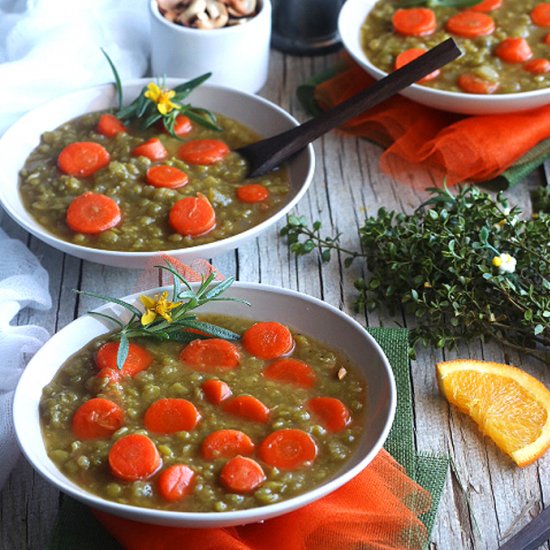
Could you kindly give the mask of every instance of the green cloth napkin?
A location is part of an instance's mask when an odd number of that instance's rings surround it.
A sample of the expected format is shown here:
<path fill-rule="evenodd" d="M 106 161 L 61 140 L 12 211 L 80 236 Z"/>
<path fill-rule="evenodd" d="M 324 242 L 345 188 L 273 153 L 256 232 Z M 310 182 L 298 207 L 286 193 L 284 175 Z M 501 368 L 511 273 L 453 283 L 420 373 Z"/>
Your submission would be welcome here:
<path fill-rule="evenodd" d="M 543 164 L 546 160 L 550 159 L 550 138 L 539 143 L 524 155 L 517 160 L 513 165 L 495 179 L 484 182 L 478 184 L 497 190 L 506 190 L 516 185 L 521 182 L 532 172 Z M 313 116 L 317 116 L 323 112 L 315 101 L 314 95 L 315 87 L 319 84 L 331 78 L 347 66 L 342 63 L 337 63 L 332 67 L 314 76 L 296 89 L 296 93 L 299 100 L 306 111 Z"/>
<path fill-rule="evenodd" d="M 392 367 L 397 387 L 397 407 L 395 420 L 385 445 L 386 450 L 404 467 L 411 478 L 432 494 L 432 508 L 420 518 L 431 533 L 444 486 L 449 464 L 449 458 L 445 456 L 435 456 L 417 453 L 414 444 L 414 434 L 413 413 L 408 354 L 408 334 L 406 329 L 394 328 L 371 328 L 367 331 L 375 338 L 386 354 Z M 80 550 L 121 550 L 121 546 L 109 535 L 85 506 L 70 498 L 65 496 L 62 502 L 58 518 L 49 547 L 50 550 L 64 550 L 76 548 Z"/>

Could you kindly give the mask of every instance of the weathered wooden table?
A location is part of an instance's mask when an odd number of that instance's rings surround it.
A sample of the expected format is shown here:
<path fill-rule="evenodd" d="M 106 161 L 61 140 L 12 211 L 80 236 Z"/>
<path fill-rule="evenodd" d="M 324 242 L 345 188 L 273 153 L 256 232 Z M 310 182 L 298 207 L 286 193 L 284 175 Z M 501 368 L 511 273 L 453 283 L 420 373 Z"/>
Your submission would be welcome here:
<path fill-rule="evenodd" d="M 455 466 L 448 476 L 433 535 L 432 549 L 495 549 L 550 503 L 550 454 L 525 470 L 516 467 L 488 440 L 483 438 L 469 419 L 450 408 L 438 392 L 434 372 L 435 361 L 458 357 L 475 357 L 519 365 L 550 386 L 550 369 L 514 354 L 506 354 L 498 345 L 472 345 L 449 353 L 431 349 L 421 350 L 411 366 L 417 449 L 424 452 L 449 453 Z M 296 210 L 310 219 L 320 219 L 327 231 L 342 231 L 344 245 L 355 249 L 358 245 L 357 228 L 362 224 L 365 214 L 374 214 L 380 206 L 411 212 L 427 195 L 422 190 L 400 184 L 380 172 L 378 164 L 381 149 L 367 142 L 333 132 L 315 143 L 317 167 L 311 188 Z M 236 251 L 214 259 L 213 263 L 225 276 L 234 275 L 240 280 L 266 283 L 298 290 L 322 299 L 342 309 L 368 326 L 395 326 L 395 322 L 379 313 L 365 317 L 353 313 L 353 281 L 362 274 L 359 261 L 348 270 L 337 259 L 322 265 L 314 255 L 297 259 L 289 254 L 287 245 L 277 236 L 281 224 Z M 38 324 L 53 333 L 98 303 L 77 296 L 71 289 L 89 289 L 115 296 L 121 296 L 140 289 L 136 285 L 158 286 L 153 273 L 148 282 L 139 271 L 110 268 L 66 256 L 29 235 L 4 216 L 2 225 L 9 234 L 27 244 L 49 272 L 53 307 L 47 312 L 22 311 L 18 324 Z M 0 495 L 0 550 L 45 549 L 55 520 L 62 496 L 33 471 L 23 457 L 19 462 Z M 308 118 L 294 95 L 297 86 L 335 61 L 333 56 L 307 58 L 291 57 L 273 51 L 269 79 L 261 94 L 289 111 L 300 120 Z M 512 201 L 530 212 L 528 189 L 550 175 L 548 164 L 545 171 L 541 170 L 508 194 Z M 427 186 L 434 185 L 426 174 Z"/>

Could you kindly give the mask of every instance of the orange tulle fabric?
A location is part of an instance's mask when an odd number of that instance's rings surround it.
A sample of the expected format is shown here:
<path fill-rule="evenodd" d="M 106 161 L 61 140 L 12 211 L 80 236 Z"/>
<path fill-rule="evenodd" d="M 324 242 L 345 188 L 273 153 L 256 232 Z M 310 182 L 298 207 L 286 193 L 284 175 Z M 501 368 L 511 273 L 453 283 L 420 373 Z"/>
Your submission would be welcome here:
<path fill-rule="evenodd" d="M 95 515 L 126 550 L 180 550 L 184 548 L 196 550 L 325 550 L 346 549 L 377 550 L 418 550 L 428 543 L 428 535 L 425 527 L 418 516 L 430 509 L 431 495 L 409 478 L 401 466 L 383 449 L 365 470 L 345 485 L 329 495 L 296 511 L 259 523 L 237 527 L 200 529 L 167 527 L 140 523 L 94 510 Z"/>
<path fill-rule="evenodd" d="M 502 115 L 466 116 L 441 111 L 421 105 L 401 96 L 397 96 L 343 125 L 342 130 L 374 141 L 386 148 L 381 158 L 381 168 L 401 181 L 417 182 L 422 181 L 433 186 L 433 181 L 425 172 L 430 169 L 441 182 L 445 176 L 448 184 L 469 181 L 479 182 L 492 179 L 501 174 L 538 143 L 550 136 L 550 105 L 529 111 Z M 314 97 L 323 110 L 333 107 L 372 84 L 374 80 L 357 65 L 349 60 L 347 67 L 316 87 Z"/>

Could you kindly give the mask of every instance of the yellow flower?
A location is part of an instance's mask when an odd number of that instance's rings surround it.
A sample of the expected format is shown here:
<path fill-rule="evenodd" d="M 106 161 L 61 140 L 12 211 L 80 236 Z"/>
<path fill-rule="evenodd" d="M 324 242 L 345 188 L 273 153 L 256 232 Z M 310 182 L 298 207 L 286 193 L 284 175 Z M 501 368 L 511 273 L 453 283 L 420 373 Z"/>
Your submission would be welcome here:
<path fill-rule="evenodd" d="M 147 91 L 143 94 L 153 102 L 156 103 L 158 111 L 163 115 L 165 115 L 175 109 L 180 109 L 179 105 L 175 104 L 171 100 L 177 93 L 173 90 L 169 90 L 159 87 L 157 84 L 150 82 L 147 87 Z"/>
<path fill-rule="evenodd" d="M 501 253 L 500 255 L 493 257 L 492 261 L 492 265 L 498 268 L 500 273 L 514 273 L 515 271 L 517 262 L 516 259 L 507 253 Z"/>
<path fill-rule="evenodd" d="M 171 314 L 170 311 L 175 308 L 181 305 L 181 302 L 172 302 L 167 299 L 168 295 L 168 291 L 164 291 L 161 295 L 157 294 L 152 298 L 144 295 L 140 296 L 140 301 L 142 302 L 146 309 L 141 319 L 141 323 L 145 326 L 150 324 L 159 316 L 163 317 L 168 322 L 172 322 Z"/>

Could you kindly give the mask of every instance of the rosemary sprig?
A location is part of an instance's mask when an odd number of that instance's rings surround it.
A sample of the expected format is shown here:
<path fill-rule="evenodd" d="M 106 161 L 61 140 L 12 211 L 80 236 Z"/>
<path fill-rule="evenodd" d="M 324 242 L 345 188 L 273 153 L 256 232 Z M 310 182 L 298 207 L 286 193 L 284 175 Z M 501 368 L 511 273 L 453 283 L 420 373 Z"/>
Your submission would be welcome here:
<path fill-rule="evenodd" d="M 182 103 L 192 91 L 203 83 L 210 77 L 212 73 L 206 73 L 194 79 L 179 85 L 172 90 L 166 89 L 164 81 L 160 81 L 156 84 L 151 83 L 144 87 L 134 101 L 123 107 L 123 94 L 121 80 L 115 65 L 106 52 L 101 50 L 108 62 L 114 76 L 118 107 L 116 117 L 123 121 L 141 120 L 141 128 L 147 128 L 161 120 L 165 129 L 175 138 L 180 139 L 174 132 L 174 128 L 177 116 L 181 114 L 186 116 L 191 120 L 211 130 L 218 131 L 224 131 L 217 123 L 216 115 L 207 109 L 194 107 L 190 104 Z"/>
<path fill-rule="evenodd" d="M 447 189 L 430 189 L 431 197 L 411 215 L 380 208 L 376 216 L 367 217 L 358 234 L 363 252 L 344 249 L 338 243 L 339 236 L 321 238 L 321 222 L 315 222 L 311 229 L 304 217 L 290 217 L 281 233 L 288 238 L 291 251 L 298 255 L 308 254 L 317 248 L 323 261 L 329 261 L 331 251 L 337 251 L 345 256 L 345 265 L 349 266 L 357 258 L 364 257 L 369 276 L 354 283 L 358 293 L 355 305 L 359 309 L 387 308 L 393 316 L 403 311 L 415 316 L 417 326 L 411 330 L 411 343 L 452 348 L 462 341 L 493 339 L 508 347 L 519 350 L 550 364 L 550 216 L 541 212 L 535 219 L 522 219 L 520 208 L 511 208 L 501 193 L 495 199 L 473 187 L 466 186 L 458 190 L 456 196 Z"/>
<path fill-rule="evenodd" d="M 209 302 L 216 301 L 235 301 L 249 305 L 245 300 L 221 296 L 233 283 L 235 278 L 231 277 L 214 284 L 215 273 L 211 273 L 208 277 L 202 279 L 197 289 L 168 264 L 156 266 L 170 273 L 173 279 L 171 297 L 169 301 L 167 291 L 153 297 L 141 296 L 140 299 L 145 307 L 144 312 L 132 304 L 119 299 L 89 291 L 75 291 L 81 294 L 121 306 L 130 313 L 130 318 L 125 324 L 118 318 L 105 313 L 90 311 L 89 314 L 111 321 L 117 328 L 111 335 L 111 339 L 120 341 L 117 356 L 117 368 L 122 369 L 128 355 L 129 343 L 130 339 L 142 337 L 186 343 L 198 338 L 214 337 L 234 341 L 241 337 L 237 333 L 217 325 L 198 320 L 194 310 Z M 183 329 L 195 329 L 201 331 L 201 333 L 187 331 Z"/>

